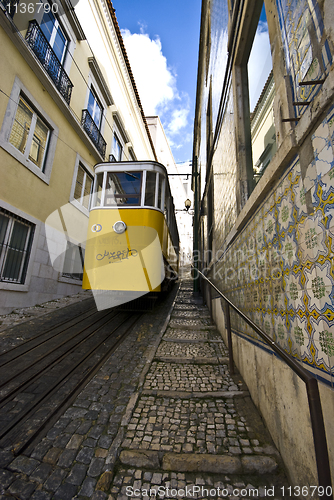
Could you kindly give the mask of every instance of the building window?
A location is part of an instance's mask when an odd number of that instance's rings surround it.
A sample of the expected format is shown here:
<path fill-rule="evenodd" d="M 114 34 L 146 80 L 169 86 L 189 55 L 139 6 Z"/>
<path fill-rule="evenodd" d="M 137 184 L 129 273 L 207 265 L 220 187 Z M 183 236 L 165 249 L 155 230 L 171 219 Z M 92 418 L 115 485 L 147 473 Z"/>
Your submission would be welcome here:
<path fill-rule="evenodd" d="M 113 144 L 113 154 L 116 160 L 116 161 L 120 162 L 122 159 L 122 155 L 123 149 L 122 144 L 118 137 L 116 133 L 114 133 Z"/>
<path fill-rule="evenodd" d="M 78 201 L 82 206 L 88 209 L 90 196 L 92 190 L 93 178 L 79 162 L 78 168 L 75 187 L 74 192 L 74 199 Z"/>
<path fill-rule="evenodd" d="M 91 88 L 90 91 L 87 108 L 94 122 L 100 131 L 102 122 L 103 108 L 97 97 L 95 92 L 93 88 Z"/>
<path fill-rule="evenodd" d="M 63 276 L 69 278 L 77 280 L 82 280 L 83 276 L 84 254 L 84 249 L 79 245 L 74 244 L 68 241 L 67 242 L 67 246 L 65 256 L 63 271 Z"/>
<path fill-rule="evenodd" d="M 91 87 L 89 92 L 87 104 L 87 109 L 84 109 L 82 113 L 82 125 L 84 129 L 96 147 L 103 159 L 105 158 L 106 142 L 103 137 L 102 134 L 104 108 L 93 87 Z"/>
<path fill-rule="evenodd" d="M 42 32 L 52 48 L 60 63 L 63 64 L 65 58 L 66 50 L 68 42 L 66 37 L 58 21 L 50 10 L 49 12 L 44 12 L 41 22 L 40 27 Z"/>
<path fill-rule="evenodd" d="M 40 105 L 34 97 L 16 76 L 14 83 L 4 116 L 0 132 L 0 146 L 19 162 L 23 167 L 28 169 L 45 183 L 49 184 L 55 154 L 58 136 L 58 127 Z"/>
<path fill-rule="evenodd" d="M 0 209 L 0 281 L 23 284 L 25 280 L 34 231 L 34 225 L 23 219 L 1 208 Z"/>
<path fill-rule="evenodd" d="M 10 143 L 23 154 L 25 158 L 30 160 L 41 169 L 42 173 L 44 170 L 44 166 L 49 138 L 51 131 L 49 127 L 42 120 L 32 108 L 21 95 L 20 98 L 9 140 Z"/>

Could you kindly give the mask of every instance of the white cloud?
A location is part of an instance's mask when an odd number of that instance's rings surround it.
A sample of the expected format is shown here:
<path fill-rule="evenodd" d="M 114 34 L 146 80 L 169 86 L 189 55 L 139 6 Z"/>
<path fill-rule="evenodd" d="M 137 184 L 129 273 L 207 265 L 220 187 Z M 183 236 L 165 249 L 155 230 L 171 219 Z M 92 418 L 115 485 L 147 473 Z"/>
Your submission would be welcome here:
<path fill-rule="evenodd" d="M 168 64 L 167 60 L 162 51 L 162 46 L 159 36 L 152 40 L 145 32 L 145 25 L 140 25 L 140 34 L 133 34 L 127 29 L 122 30 L 122 35 L 138 90 L 141 102 L 146 116 L 155 115 L 159 115 L 171 148 L 175 152 L 181 150 L 184 146 L 192 141 L 192 133 L 189 133 L 189 128 L 188 117 L 190 109 L 190 100 L 189 95 L 185 92 L 179 92 L 177 88 L 177 76 Z"/>
<path fill-rule="evenodd" d="M 249 90 L 250 100 L 250 109 L 253 110 L 255 106 L 270 72 L 272 68 L 272 63 L 270 45 L 267 23 L 260 22 L 257 29 L 248 63 Z"/>
<path fill-rule="evenodd" d="M 144 111 L 147 116 L 159 114 L 166 106 L 171 101 L 177 97 L 176 78 L 168 66 L 167 61 L 162 52 L 161 40 L 157 38 L 154 40 L 150 39 L 148 34 L 143 33 L 137 34 L 132 34 L 127 28 L 121 31 L 136 83 Z M 144 31 L 142 26 L 141 31 Z"/>
<path fill-rule="evenodd" d="M 189 113 L 189 109 L 184 108 L 182 109 L 175 109 L 172 113 L 171 121 L 168 124 L 167 128 L 167 132 L 173 135 L 177 134 L 183 128 L 187 126 L 187 118 Z"/>

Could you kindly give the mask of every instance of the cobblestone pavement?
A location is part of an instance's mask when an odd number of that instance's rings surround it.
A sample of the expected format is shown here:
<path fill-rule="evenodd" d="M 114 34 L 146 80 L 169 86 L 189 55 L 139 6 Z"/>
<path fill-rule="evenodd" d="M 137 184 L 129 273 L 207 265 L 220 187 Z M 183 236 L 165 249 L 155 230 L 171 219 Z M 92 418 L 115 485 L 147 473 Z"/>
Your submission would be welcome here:
<path fill-rule="evenodd" d="M 228 369 L 227 351 L 220 335 L 211 321 L 208 310 L 193 299 L 190 280 L 184 279 L 169 297 L 152 312 L 144 315 L 142 321 L 108 360 L 73 403 L 36 446 L 14 459 L 6 453 L 0 453 L 0 499 L 67 500 L 78 499 L 107 500 L 171 498 L 245 498 L 280 497 L 280 488 L 288 485 L 282 462 L 252 402 L 240 375 L 230 376 Z"/>

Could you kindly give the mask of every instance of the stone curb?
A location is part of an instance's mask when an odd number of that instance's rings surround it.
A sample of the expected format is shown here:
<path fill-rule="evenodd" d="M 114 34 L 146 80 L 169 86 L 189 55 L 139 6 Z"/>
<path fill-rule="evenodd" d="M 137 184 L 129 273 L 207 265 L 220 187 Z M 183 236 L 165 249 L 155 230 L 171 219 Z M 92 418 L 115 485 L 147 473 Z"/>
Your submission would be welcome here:
<path fill-rule="evenodd" d="M 212 325 L 182 325 L 182 329 L 185 330 L 197 330 L 199 331 L 216 330 L 216 326 Z M 172 324 L 173 319 L 172 321 L 171 319 L 171 324 L 167 326 L 169 326 L 169 328 L 174 329 L 180 329 L 180 325 L 178 324 Z"/>
<path fill-rule="evenodd" d="M 164 337 L 162 340 L 165 342 L 182 343 L 196 344 L 201 343 L 220 343 L 224 344 L 224 341 L 222 340 L 201 339 L 182 339 L 169 337 Z"/>
<path fill-rule="evenodd" d="M 266 474 L 271 474 L 277 469 L 278 465 L 274 458 L 260 455 L 256 456 L 244 456 L 240 457 L 224 455 L 172 453 L 168 452 L 164 454 L 156 451 L 142 450 L 122 450 L 120 454 L 120 460 L 122 464 L 134 467 L 168 471 L 191 472 L 202 472 L 222 474 L 247 474 L 251 473 Z"/>
<path fill-rule="evenodd" d="M 197 398 L 195 399 L 203 398 L 207 399 L 216 398 L 224 398 L 228 399 L 238 397 L 247 397 L 251 395 L 248 391 L 225 391 L 199 392 L 174 391 L 160 390 L 155 390 L 143 389 L 142 395 L 148 396 L 152 396 L 172 398 L 177 398 L 186 399 Z"/>
<path fill-rule="evenodd" d="M 156 356 L 153 360 L 167 363 L 171 363 L 182 364 L 186 363 L 199 364 L 211 365 L 228 364 L 228 358 L 220 358 L 214 357 L 210 358 L 200 357 L 174 357 Z"/>

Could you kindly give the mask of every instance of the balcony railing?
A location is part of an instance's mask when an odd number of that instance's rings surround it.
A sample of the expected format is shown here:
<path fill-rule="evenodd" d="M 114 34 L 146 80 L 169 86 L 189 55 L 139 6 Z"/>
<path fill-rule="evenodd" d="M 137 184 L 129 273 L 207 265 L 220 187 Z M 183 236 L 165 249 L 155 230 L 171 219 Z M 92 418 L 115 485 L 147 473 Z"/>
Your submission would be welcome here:
<path fill-rule="evenodd" d="M 82 110 L 82 120 L 81 122 L 84 129 L 92 141 L 103 158 L 105 158 L 106 146 L 106 142 L 103 137 L 93 119 L 87 109 Z"/>
<path fill-rule="evenodd" d="M 38 24 L 34 19 L 29 24 L 28 30 L 26 36 L 26 41 L 33 51 L 53 81 L 56 87 L 69 105 L 70 102 L 73 85 L 63 67 L 40 28 Z"/>

